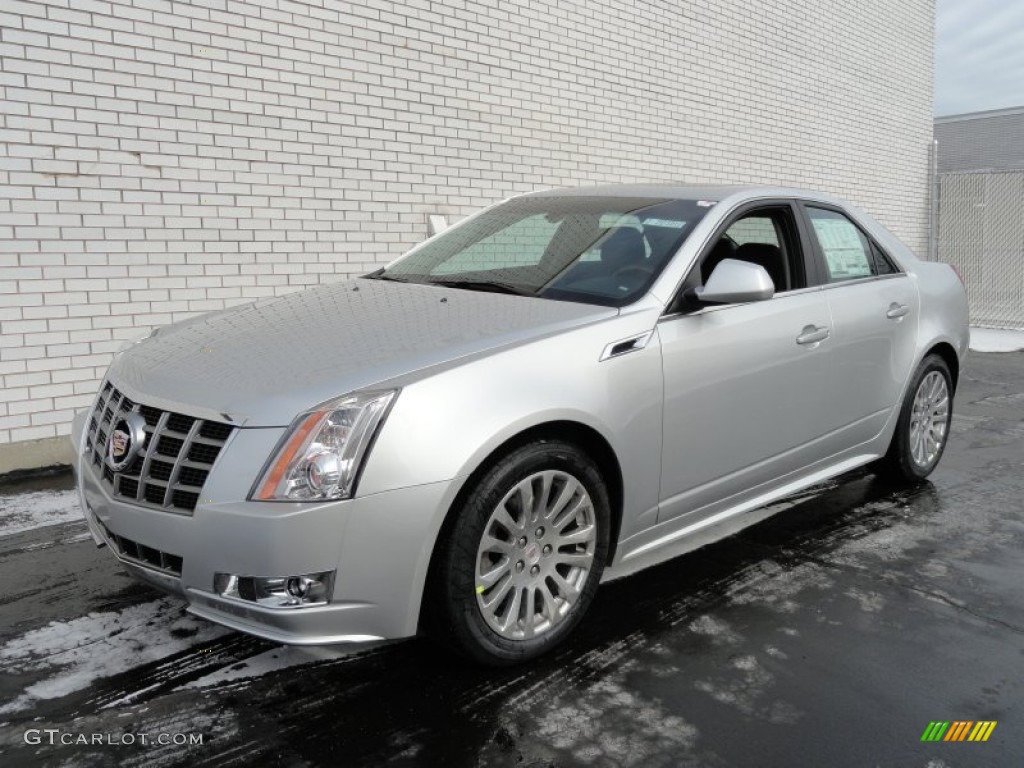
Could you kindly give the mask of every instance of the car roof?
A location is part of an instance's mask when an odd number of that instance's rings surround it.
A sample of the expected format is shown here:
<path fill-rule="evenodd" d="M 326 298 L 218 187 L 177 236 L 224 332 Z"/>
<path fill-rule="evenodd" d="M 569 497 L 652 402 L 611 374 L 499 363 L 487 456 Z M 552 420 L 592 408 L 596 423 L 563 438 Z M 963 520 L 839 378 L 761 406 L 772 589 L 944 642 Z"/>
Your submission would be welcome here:
<path fill-rule="evenodd" d="M 652 183 L 648 184 L 615 184 L 578 187 L 564 187 L 547 189 L 525 194 L 529 197 L 580 197 L 584 196 L 633 197 L 646 197 L 662 199 L 707 200 L 719 202 L 732 197 L 749 198 L 775 197 L 809 199 L 845 205 L 845 202 L 831 195 L 814 191 L 767 185 L 689 185 Z"/>

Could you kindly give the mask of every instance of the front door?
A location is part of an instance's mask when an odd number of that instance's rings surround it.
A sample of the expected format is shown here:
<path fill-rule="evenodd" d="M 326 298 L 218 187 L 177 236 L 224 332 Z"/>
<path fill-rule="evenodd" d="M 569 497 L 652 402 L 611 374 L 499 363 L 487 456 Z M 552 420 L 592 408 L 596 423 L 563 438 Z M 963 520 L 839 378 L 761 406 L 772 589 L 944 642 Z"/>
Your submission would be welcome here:
<path fill-rule="evenodd" d="M 825 292 L 808 279 L 809 255 L 802 242 L 796 207 L 782 202 L 741 210 L 727 222 L 695 267 L 685 284 L 700 285 L 724 258 L 746 260 L 763 265 L 777 288 L 772 299 L 750 303 L 708 307 L 663 318 L 657 327 L 662 348 L 665 395 L 660 522 L 687 514 L 699 515 L 706 506 L 773 481 L 812 462 L 816 456 L 812 443 L 827 431 L 823 425 L 824 393 L 830 382 L 831 317 Z"/>

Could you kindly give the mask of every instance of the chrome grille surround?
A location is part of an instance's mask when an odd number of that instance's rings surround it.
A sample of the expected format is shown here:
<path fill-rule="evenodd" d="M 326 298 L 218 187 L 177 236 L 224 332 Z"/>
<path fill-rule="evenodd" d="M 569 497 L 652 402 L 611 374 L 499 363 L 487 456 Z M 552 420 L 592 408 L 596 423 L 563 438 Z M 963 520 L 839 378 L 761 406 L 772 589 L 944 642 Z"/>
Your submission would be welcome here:
<path fill-rule="evenodd" d="M 170 411 L 166 411 L 132 401 L 108 380 L 103 384 L 92 411 L 86 430 L 85 456 L 115 498 L 141 506 L 179 514 L 191 515 L 199 501 L 207 477 L 221 450 L 235 429 L 232 425 L 221 422 L 201 419 Z M 128 413 L 139 413 L 145 420 L 145 439 L 142 450 L 129 466 L 116 473 L 105 460 L 108 436 L 114 425 Z"/>

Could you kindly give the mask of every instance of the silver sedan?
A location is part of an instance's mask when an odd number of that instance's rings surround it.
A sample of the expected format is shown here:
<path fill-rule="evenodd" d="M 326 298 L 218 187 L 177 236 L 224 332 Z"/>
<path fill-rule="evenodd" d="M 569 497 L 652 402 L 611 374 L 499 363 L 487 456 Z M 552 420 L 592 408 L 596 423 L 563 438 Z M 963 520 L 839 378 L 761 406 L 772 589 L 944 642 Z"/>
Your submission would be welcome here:
<path fill-rule="evenodd" d="M 115 357 L 93 406 L 77 416 L 73 431 L 82 504 L 94 537 L 139 578 L 182 596 L 193 613 L 236 629 L 285 643 L 314 644 L 406 637 L 422 631 L 483 663 L 502 664 L 533 658 L 561 642 L 581 620 L 601 581 L 620 577 L 737 531 L 769 514 L 764 505 L 864 464 L 911 481 L 926 477 L 939 462 L 949 434 L 953 398 L 968 339 L 966 292 L 953 268 L 919 260 L 872 217 L 833 197 L 784 188 L 616 186 L 541 192 L 513 198 L 470 217 L 370 275 L 206 315 L 160 329 Z"/>

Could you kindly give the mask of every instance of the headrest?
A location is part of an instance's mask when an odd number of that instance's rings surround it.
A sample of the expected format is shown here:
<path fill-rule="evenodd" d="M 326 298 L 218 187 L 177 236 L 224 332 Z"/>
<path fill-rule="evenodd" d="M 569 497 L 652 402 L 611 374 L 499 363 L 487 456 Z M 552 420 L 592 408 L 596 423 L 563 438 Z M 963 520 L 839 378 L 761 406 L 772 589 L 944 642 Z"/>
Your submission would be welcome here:
<path fill-rule="evenodd" d="M 639 262 L 646 258 L 646 249 L 643 236 L 639 230 L 629 227 L 619 227 L 601 243 L 600 250 L 602 263 L 609 265 L 614 271 L 627 265 Z"/>

